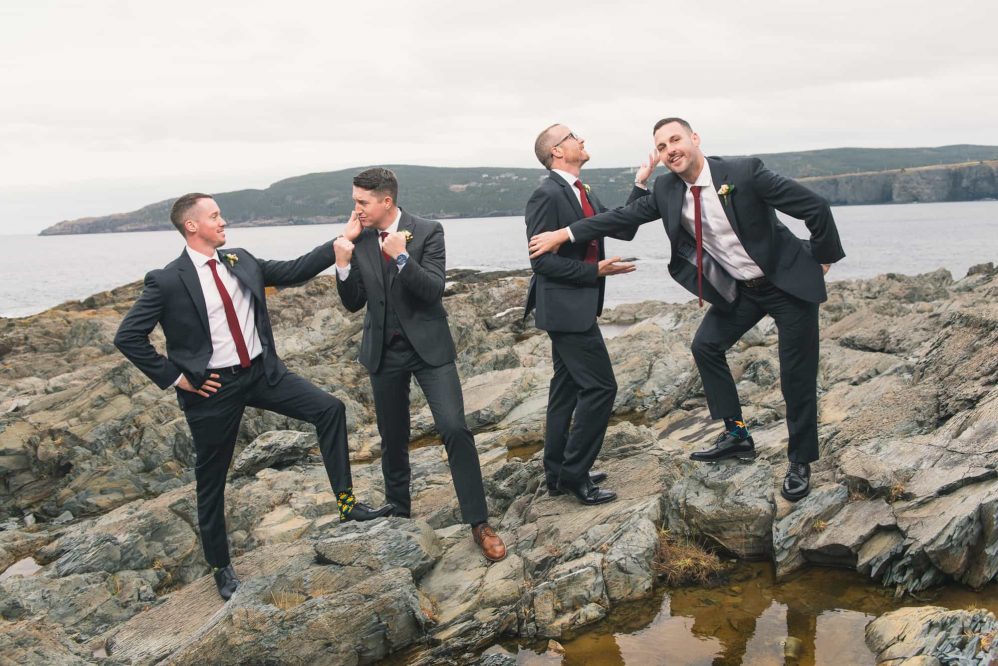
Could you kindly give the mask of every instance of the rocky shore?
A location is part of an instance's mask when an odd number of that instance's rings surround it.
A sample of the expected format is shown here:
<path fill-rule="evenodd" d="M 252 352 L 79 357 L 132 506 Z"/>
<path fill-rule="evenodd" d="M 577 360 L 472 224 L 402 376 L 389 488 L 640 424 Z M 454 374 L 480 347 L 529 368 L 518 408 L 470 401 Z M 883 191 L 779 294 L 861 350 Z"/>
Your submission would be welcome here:
<path fill-rule="evenodd" d="M 61 664 L 244 663 L 361 664 L 400 654 L 411 664 L 479 663 L 481 651 L 505 636 L 557 638 L 605 617 L 609 609 L 653 593 L 661 527 L 695 539 L 730 557 L 771 560 L 782 577 L 808 566 L 847 567 L 905 596 L 953 582 L 979 588 L 998 576 L 998 272 L 987 263 L 957 281 L 947 272 L 833 283 L 821 312 L 820 419 L 821 451 L 811 496 L 794 506 L 780 498 L 786 442 L 774 325 L 767 318 L 729 356 L 761 456 L 754 464 L 693 465 L 686 455 L 714 434 L 688 345 L 703 313 L 693 304 L 644 303 L 621 306 L 603 316 L 619 386 L 614 418 L 598 464 L 621 497 L 616 503 L 588 508 L 545 492 L 537 449 L 541 443 L 551 354 L 546 336 L 521 320 L 527 276 L 453 271 L 445 302 L 457 345 L 468 420 L 476 435 L 493 521 L 510 546 L 507 560 L 487 567 L 460 520 L 445 459 L 419 391 L 414 388 L 413 519 L 384 519 L 368 524 L 341 524 L 309 427 L 269 413 L 247 410 L 227 493 L 227 520 L 242 587 L 227 605 L 216 596 L 196 535 L 190 435 L 173 395 L 157 389 L 114 350 L 111 341 L 120 318 L 138 293 L 137 283 L 21 319 L 0 319 L 0 612 L 0 662 Z M 376 503 L 382 495 L 378 448 L 369 383 L 356 357 L 363 320 L 340 307 L 331 277 L 269 296 L 277 343 L 287 364 L 347 404 L 357 494 Z M 868 625 L 867 645 L 885 664 L 988 663 L 995 658 L 995 617 L 985 611 L 944 611 L 907 597 L 911 604 Z M 509 662 L 494 652 L 487 663 Z"/>

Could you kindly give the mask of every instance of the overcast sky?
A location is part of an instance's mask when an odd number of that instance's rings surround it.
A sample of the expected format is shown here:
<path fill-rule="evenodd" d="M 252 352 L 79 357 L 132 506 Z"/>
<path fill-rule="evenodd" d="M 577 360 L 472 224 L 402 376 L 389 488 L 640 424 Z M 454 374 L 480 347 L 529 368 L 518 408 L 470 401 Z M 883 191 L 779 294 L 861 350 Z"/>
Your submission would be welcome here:
<path fill-rule="evenodd" d="M 653 121 L 670 114 L 690 119 L 711 154 L 741 154 L 851 146 L 878 147 L 934 146 L 959 143 L 998 144 L 998 4 L 990 0 L 896 1 L 624 2 L 422 2 L 172 1 L 168 2 L 2 0 L 0 18 L 0 233 L 32 233 L 59 220 L 127 211 L 192 190 L 215 192 L 266 185 L 288 176 L 379 163 L 403 163 L 448 166 L 534 166 L 532 140 L 545 125 L 563 121 L 586 137 L 594 168 L 634 165 L 648 152 Z"/>

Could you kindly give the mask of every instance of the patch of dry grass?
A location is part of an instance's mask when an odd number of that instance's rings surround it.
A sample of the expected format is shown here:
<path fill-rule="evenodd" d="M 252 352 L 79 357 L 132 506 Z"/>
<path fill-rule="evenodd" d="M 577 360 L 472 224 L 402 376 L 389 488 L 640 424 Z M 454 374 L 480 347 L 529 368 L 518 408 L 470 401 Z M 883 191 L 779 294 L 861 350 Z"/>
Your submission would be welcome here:
<path fill-rule="evenodd" d="M 728 567 L 715 555 L 688 538 L 673 535 L 667 529 L 661 529 L 659 535 L 659 545 L 653 565 L 653 570 L 671 586 L 707 583 Z"/>

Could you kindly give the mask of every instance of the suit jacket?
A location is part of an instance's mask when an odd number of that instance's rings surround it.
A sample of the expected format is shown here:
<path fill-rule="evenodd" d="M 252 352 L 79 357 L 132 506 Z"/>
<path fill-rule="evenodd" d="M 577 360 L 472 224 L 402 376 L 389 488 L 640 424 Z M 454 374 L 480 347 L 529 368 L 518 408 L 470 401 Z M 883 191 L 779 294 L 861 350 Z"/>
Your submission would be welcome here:
<path fill-rule="evenodd" d="M 346 281 L 337 278 L 338 293 L 344 306 L 353 313 L 367 305 L 359 361 L 371 372 L 378 372 L 385 342 L 386 293 L 391 302 L 406 337 L 419 356 L 429 365 L 435 367 L 454 361 L 456 353 L 442 301 L 446 278 L 446 261 L 443 229 L 439 222 L 415 217 L 402 210 L 398 232 L 409 231 L 413 239 L 407 243 L 408 262 L 400 272 L 394 265 L 387 272 L 387 288 L 385 284 L 384 258 L 380 248 L 378 231 L 372 228 L 364 229 L 356 241 L 349 275 Z"/>
<path fill-rule="evenodd" d="M 179 257 L 163 268 L 149 272 L 145 277 L 143 290 L 139 298 L 122 320 L 114 340 L 115 346 L 135 365 L 163 390 L 170 387 L 182 372 L 193 385 L 200 387 L 207 377 L 207 365 L 213 352 L 204 295 L 196 269 L 185 249 Z M 301 257 L 288 261 L 259 260 L 244 249 L 225 249 L 218 252 L 219 262 L 225 261 L 223 255 L 234 254 L 238 258 L 235 264 L 228 264 L 232 274 L 252 293 L 255 325 L 262 345 L 262 359 L 266 376 L 271 385 L 276 384 L 288 370 L 277 354 L 265 298 L 264 287 L 292 285 L 306 281 L 332 265 L 335 259 L 331 243 L 324 243 Z M 159 354 L 149 341 L 149 335 L 157 324 L 161 325 L 166 339 L 166 355 Z M 183 408 L 187 392 L 176 389 Z"/>
<path fill-rule="evenodd" d="M 538 328 L 549 331 L 570 332 L 581 332 L 589 329 L 602 311 L 606 278 L 598 276 L 598 265 L 584 263 L 589 241 L 563 244 L 556 253 L 543 255 L 530 261 L 534 273 L 529 286 L 524 318 L 536 307 L 535 321 Z M 552 172 L 541 183 L 528 200 L 525 216 L 527 239 L 541 232 L 557 230 L 585 218 L 582 207 L 572 187 L 561 176 Z M 607 235 L 624 240 L 631 240 L 637 231 L 637 227 L 619 227 L 613 231 L 598 237 L 599 248 L 598 259 L 605 259 L 603 236 Z M 588 191 L 587 196 L 594 210 L 598 213 L 607 211 L 594 193 Z M 644 193 L 640 188 L 633 188 Z"/>
<path fill-rule="evenodd" d="M 785 292 L 809 302 L 822 303 L 827 297 L 821 264 L 833 263 L 845 257 L 828 201 L 796 182 L 769 171 L 758 158 L 723 159 L 709 156 L 708 160 L 714 187 L 719 190 L 726 182 L 732 189 L 723 207 L 733 229 L 748 254 L 771 282 Z M 627 206 L 571 225 L 571 231 L 577 243 L 626 229 L 661 218 L 670 241 L 672 252 L 669 268 L 671 275 L 692 293 L 697 294 L 694 240 L 681 224 L 681 213 L 687 186 L 675 173 L 668 173 L 657 178 L 652 192 L 633 192 Z M 704 270 L 706 279 L 711 272 L 714 278 L 703 281 L 704 299 L 721 308 L 730 308 L 737 294 L 732 278 L 713 262 L 708 263 L 705 252 Z M 777 219 L 776 210 L 804 221 L 810 233 L 810 241 L 800 240 Z"/>

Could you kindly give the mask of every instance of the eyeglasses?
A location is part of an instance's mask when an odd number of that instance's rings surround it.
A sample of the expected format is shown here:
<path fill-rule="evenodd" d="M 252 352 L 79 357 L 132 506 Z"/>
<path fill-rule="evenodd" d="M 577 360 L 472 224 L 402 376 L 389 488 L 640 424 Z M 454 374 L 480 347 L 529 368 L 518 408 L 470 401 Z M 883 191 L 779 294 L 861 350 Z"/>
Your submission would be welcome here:
<path fill-rule="evenodd" d="M 553 146 L 554 147 L 558 147 L 564 142 L 569 139 L 574 139 L 578 142 L 581 143 L 585 140 L 581 137 L 577 136 L 574 132 L 571 132 Z"/>

